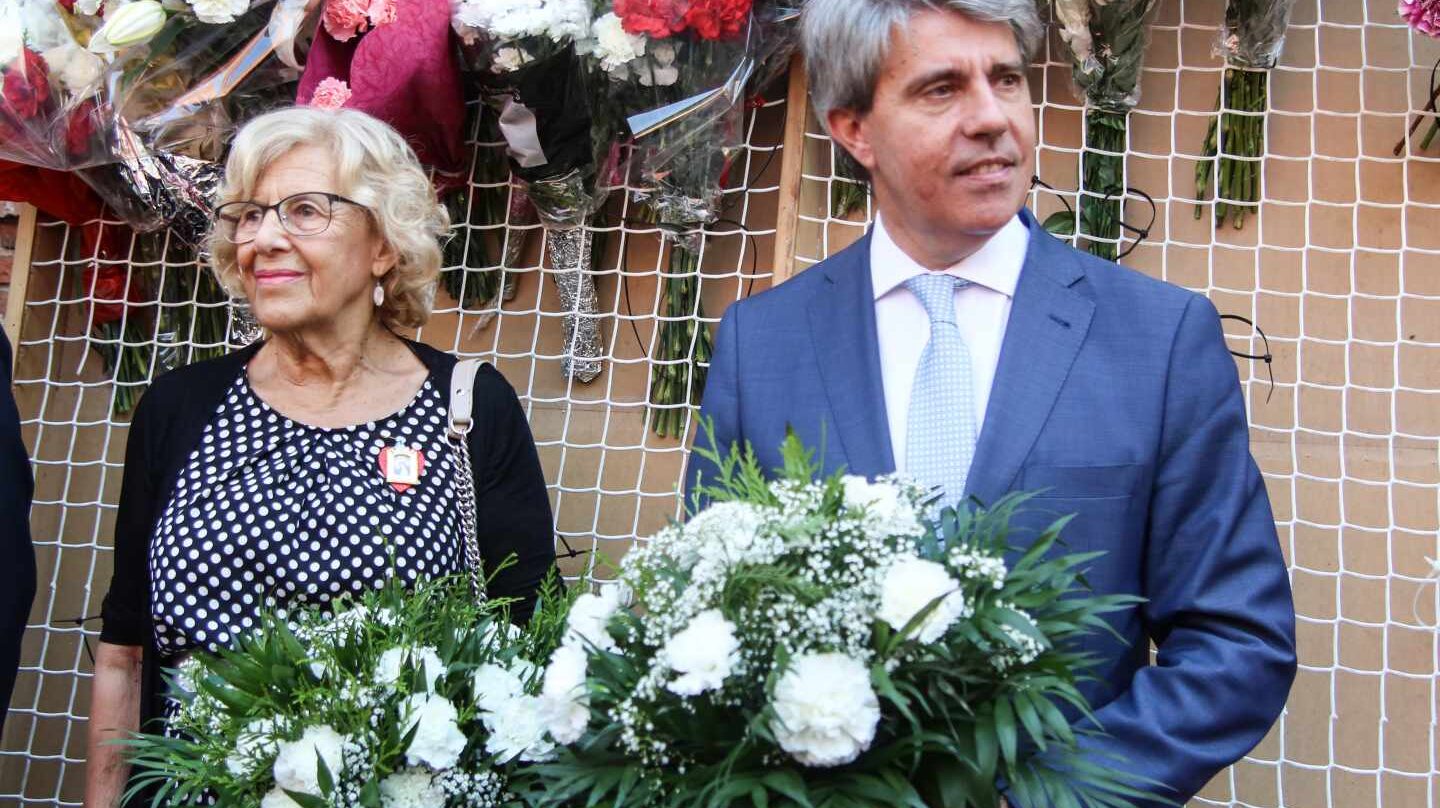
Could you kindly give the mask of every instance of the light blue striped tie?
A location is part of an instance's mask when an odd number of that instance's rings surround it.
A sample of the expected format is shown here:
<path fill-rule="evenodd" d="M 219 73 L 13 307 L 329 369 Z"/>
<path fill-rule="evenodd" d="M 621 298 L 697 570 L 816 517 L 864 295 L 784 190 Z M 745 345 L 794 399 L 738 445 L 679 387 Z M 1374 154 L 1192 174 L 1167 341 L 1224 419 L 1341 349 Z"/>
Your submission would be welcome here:
<path fill-rule="evenodd" d="M 962 498 L 976 443 L 978 428 L 974 405 L 972 364 L 969 350 L 958 327 L 955 314 L 955 291 L 969 285 L 969 281 L 948 275 L 927 273 L 910 279 L 904 284 L 923 304 L 931 323 L 930 338 L 923 351 L 913 384 L 908 414 L 907 433 L 907 474 L 924 484 L 941 487 L 943 493 L 935 508 L 956 505 Z"/>

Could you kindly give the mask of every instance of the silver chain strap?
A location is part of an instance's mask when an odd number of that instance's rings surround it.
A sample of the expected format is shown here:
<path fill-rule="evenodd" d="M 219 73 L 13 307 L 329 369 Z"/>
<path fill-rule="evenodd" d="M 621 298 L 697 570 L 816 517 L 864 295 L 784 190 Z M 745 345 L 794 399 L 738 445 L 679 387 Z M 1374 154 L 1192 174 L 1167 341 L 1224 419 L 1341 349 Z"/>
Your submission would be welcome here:
<path fill-rule="evenodd" d="M 476 498 L 471 459 L 468 444 L 468 426 L 463 433 L 452 428 L 450 435 L 456 452 L 459 477 L 457 483 L 458 505 L 461 511 L 460 521 L 464 544 L 463 551 L 473 594 L 477 600 L 483 600 L 486 596 L 480 582 L 481 559 L 478 543 L 476 519 Z"/>

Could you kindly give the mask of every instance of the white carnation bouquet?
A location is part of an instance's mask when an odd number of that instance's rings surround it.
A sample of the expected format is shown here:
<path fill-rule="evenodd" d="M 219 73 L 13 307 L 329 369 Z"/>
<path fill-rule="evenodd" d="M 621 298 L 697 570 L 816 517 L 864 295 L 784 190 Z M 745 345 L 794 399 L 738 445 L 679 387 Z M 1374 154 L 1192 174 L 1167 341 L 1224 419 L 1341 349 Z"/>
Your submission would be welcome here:
<path fill-rule="evenodd" d="M 467 580 L 458 577 L 406 587 L 397 581 L 333 612 L 316 609 L 265 616 L 260 627 L 218 655 L 196 654 L 174 672 L 171 685 L 180 702 L 164 734 L 145 734 L 125 742 L 136 770 L 127 797 L 148 794 L 156 805 L 220 805 L 283 808 L 341 806 L 436 808 L 514 805 L 508 777 L 517 765 L 554 756 L 538 695 L 539 670 L 527 660 L 547 658 L 558 640 L 566 604 L 556 585 L 548 584 L 528 631 L 509 625 L 499 601 L 476 603 Z"/>
<path fill-rule="evenodd" d="M 1135 605 L 1135 598 L 1089 594 L 1079 573 L 1098 553 L 1062 555 L 1055 549 L 1065 520 L 1056 522 L 1007 565 L 1009 523 L 1027 497 L 1014 494 L 986 509 L 945 510 L 938 525 L 927 521 L 926 491 L 904 479 L 835 476 L 819 481 L 809 455 L 793 435 L 784 448 L 785 468 L 769 481 L 751 454 L 700 452 L 716 462 L 720 477 L 701 491 L 713 504 L 629 552 L 612 589 L 579 598 L 569 616 L 567 632 L 544 673 L 542 692 L 550 737 L 561 745 L 557 758 L 518 775 L 528 801 L 538 805 L 687 806 L 996 806 L 1003 780 L 1020 804 L 1119 806 L 1144 795 L 1107 764 L 1079 755 L 1077 719 L 1090 711 L 1076 684 L 1089 663 L 1074 641 L 1105 624 L 1101 615 Z"/>

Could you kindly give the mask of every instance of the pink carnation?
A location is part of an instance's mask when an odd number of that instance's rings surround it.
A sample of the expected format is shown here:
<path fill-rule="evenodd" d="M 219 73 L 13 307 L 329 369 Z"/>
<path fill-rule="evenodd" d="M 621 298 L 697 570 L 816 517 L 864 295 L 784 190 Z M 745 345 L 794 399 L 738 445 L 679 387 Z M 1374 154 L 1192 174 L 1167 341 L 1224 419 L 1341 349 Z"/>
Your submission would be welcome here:
<path fill-rule="evenodd" d="M 317 85 L 311 98 L 309 105 L 316 108 L 329 110 L 338 109 L 344 106 L 351 97 L 352 93 L 346 82 L 334 77 L 327 77 Z"/>
<path fill-rule="evenodd" d="M 397 15 L 397 0 L 371 0 L 368 9 L 368 15 L 373 26 L 385 25 L 395 22 Z"/>
<path fill-rule="evenodd" d="M 345 42 L 367 29 L 369 21 L 367 0 L 326 0 L 323 16 L 324 27 L 331 37 L 340 42 Z"/>
<path fill-rule="evenodd" d="M 1398 13 L 1415 30 L 1433 37 L 1440 38 L 1440 0 L 1400 0 L 1398 7 Z"/>

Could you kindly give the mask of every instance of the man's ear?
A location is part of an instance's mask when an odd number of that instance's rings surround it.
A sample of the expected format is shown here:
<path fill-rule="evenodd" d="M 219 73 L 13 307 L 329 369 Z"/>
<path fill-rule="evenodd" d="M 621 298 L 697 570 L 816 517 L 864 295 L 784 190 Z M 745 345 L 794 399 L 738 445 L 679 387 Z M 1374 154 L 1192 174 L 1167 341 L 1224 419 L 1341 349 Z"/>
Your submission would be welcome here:
<path fill-rule="evenodd" d="M 875 165 L 873 148 L 869 140 L 865 125 L 865 116 L 850 109 L 836 108 L 827 112 L 827 121 L 832 138 L 837 143 L 861 166 L 872 174 Z"/>

